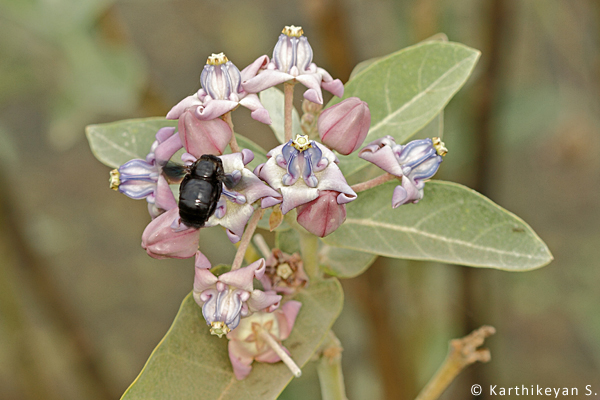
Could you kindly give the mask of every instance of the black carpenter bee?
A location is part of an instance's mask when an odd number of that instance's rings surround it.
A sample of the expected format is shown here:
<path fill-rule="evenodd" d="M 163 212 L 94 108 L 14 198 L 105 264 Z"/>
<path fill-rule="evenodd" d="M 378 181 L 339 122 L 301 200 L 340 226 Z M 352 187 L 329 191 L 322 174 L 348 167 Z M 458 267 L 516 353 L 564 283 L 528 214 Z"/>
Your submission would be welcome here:
<path fill-rule="evenodd" d="M 171 182 L 175 179 L 182 179 L 179 192 L 179 214 L 182 223 L 191 228 L 201 228 L 214 213 L 218 202 L 223 192 L 223 183 L 228 188 L 232 188 L 236 183 L 231 175 L 225 174 L 222 162 L 220 158 L 213 155 L 203 155 L 190 166 L 182 166 L 169 162 L 163 168 L 163 172 Z"/>

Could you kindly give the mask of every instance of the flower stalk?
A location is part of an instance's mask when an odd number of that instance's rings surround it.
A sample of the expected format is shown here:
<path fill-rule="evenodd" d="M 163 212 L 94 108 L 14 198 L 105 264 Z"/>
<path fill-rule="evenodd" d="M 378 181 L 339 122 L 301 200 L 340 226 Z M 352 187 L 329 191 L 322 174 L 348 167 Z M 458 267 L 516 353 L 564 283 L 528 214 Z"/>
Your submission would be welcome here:
<path fill-rule="evenodd" d="M 284 82 L 284 125 L 285 143 L 292 139 L 292 121 L 293 99 L 295 82 Z"/>
<path fill-rule="evenodd" d="M 312 234 L 307 232 L 303 229 L 302 231 L 299 231 L 300 235 L 300 246 L 303 264 L 304 269 L 306 273 L 311 279 L 319 277 L 318 249 L 319 245 L 319 241 L 318 237 Z"/>
<path fill-rule="evenodd" d="M 240 149 L 235 136 L 234 127 L 232 120 L 231 114 L 231 110 L 230 112 L 225 113 L 221 118 L 228 124 L 231 130 L 232 134 L 229 144 L 229 145 L 231 149 L 232 153 L 236 153 L 240 152 Z"/>
<path fill-rule="evenodd" d="M 357 193 L 370 189 L 385 183 L 397 178 L 396 176 L 389 173 L 384 174 L 370 180 L 356 184 L 351 186 L 352 190 L 353 190 Z"/>
<path fill-rule="evenodd" d="M 261 218 L 262 218 L 264 211 L 260 206 L 253 214 L 247 225 L 245 230 L 243 234 L 232 265 L 231 271 L 237 270 L 241 267 L 246 251 Z"/>

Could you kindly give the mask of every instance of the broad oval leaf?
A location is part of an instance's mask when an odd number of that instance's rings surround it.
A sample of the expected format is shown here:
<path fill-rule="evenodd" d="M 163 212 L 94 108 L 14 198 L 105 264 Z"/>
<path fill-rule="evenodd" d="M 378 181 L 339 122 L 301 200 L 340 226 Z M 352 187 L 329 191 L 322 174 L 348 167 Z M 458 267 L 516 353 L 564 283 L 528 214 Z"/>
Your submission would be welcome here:
<path fill-rule="evenodd" d="M 252 372 L 245 380 L 239 381 L 234 377 L 227 350 L 227 339 L 211 336 L 198 306 L 190 294 L 184 300 L 172 326 L 153 352 L 140 374 L 123 395 L 122 400 L 176 399 L 180 400 L 215 399 L 276 399 L 292 378 L 292 374 L 283 363 L 269 364 L 254 362 Z M 308 362 L 340 313 L 343 305 L 343 292 L 338 281 L 334 278 L 310 283 L 309 287 L 301 290 L 295 298 L 303 304 L 290 337 L 283 342 L 298 365 L 302 366 Z"/>
<path fill-rule="evenodd" d="M 156 132 L 162 127 L 177 127 L 178 120 L 168 120 L 162 117 L 153 117 L 149 118 L 133 119 L 101 124 L 86 126 L 86 133 L 92 152 L 98 160 L 109 167 L 116 168 L 128 161 L 134 159 L 145 159 L 155 139 Z M 253 170 L 258 164 L 266 162 L 266 151 L 260 146 L 243 136 L 236 133 L 236 138 L 240 147 L 252 150 L 255 156 L 254 160 L 249 164 L 248 168 Z M 225 152 L 230 152 L 229 146 Z"/>
<path fill-rule="evenodd" d="M 273 131 L 277 139 L 280 143 L 284 143 L 285 139 L 284 122 L 284 93 L 276 87 L 271 87 L 259 93 L 260 101 L 267 110 L 272 121 L 270 127 Z M 294 137 L 298 134 L 301 134 L 300 119 L 297 111 L 294 107 L 292 110 L 292 137 Z"/>
<path fill-rule="evenodd" d="M 391 196 L 397 182 L 390 182 L 361 193 L 357 200 L 347 205 L 347 219 L 341 227 L 323 240 L 330 245 L 391 257 L 435 261 L 469 266 L 495 268 L 504 270 L 521 271 L 542 267 L 553 259 L 547 246 L 524 221 L 475 191 L 458 184 L 432 180 L 426 184 L 424 199 L 417 204 L 403 205 L 396 209 L 391 209 Z"/>
<path fill-rule="evenodd" d="M 134 159 L 145 159 L 155 139 L 155 135 L 158 130 L 163 127 L 177 127 L 178 120 L 167 120 L 161 117 L 151 117 L 153 118 L 132 119 L 100 124 L 90 125 L 86 127 L 86 133 L 92 152 L 97 159 L 104 164 L 112 168 L 116 168 L 128 161 Z"/>
<path fill-rule="evenodd" d="M 377 258 L 376 254 L 369 253 L 343 248 L 324 245 L 319 250 L 319 263 L 324 271 L 330 275 L 340 278 L 353 278 L 365 272 Z"/>
<path fill-rule="evenodd" d="M 371 115 L 371 127 L 366 139 L 365 143 L 387 135 L 394 137 L 397 143 L 403 143 L 435 117 L 465 82 L 472 71 L 480 55 L 479 51 L 457 43 L 438 41 L 428 41 L 399 51 L 370 63 L 354 76 L 345 86 L 343 99 L 334 98 L 328 105 L 335 104 L 348 97 L 358 97 L 369 104 Z M 354 156 L 349 157 L 340 157 L 340 166 L 344 173 L 348 175 L 365 166 L 366 162 Z"/>

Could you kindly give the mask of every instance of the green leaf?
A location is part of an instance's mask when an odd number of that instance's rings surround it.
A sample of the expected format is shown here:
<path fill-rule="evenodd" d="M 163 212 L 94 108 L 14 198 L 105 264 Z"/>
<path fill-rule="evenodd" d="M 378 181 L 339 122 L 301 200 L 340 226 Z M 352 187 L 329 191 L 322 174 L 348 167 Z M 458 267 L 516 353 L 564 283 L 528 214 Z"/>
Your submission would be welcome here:
<path fill-rule="evenodd" d="M 263 105 L 267 110 L 272 121 L 270 126 L 279 142 L 283 144 L 285 140 L 284 123 L 284 93 L 276 87 L 272 87 L 263 91 L 259 94 L 260 100 Z M 292 137 L 294 137 L 298 134 L 301 134 L 300 119 L 297 111 L 294 107 L 292 110 Z"/>
<path fill-rule="evenodd" d="M 461 44 L 441 41 L 428 41 L 399 51 L 363 66 L 345 86 L 344 99 L 350 97 L 358 97 L 369 104 L 371 115 L 371 127 L 365 143 L 387 135 L 394 137 L 397 143 L 403 143 L 433 119 L 442 110 L 452 97 L 466 81 L 479 58 L 480 52 Z M 364 167 L 367 163 L 355 156 L 340 158 L 340 167 L 347 176 Z M 334 98 L 328 106 L 338 103 L 343 99 Z"/>
<path fill-rule="evenodd" d="M 178 120 L 168 120 L 162 117 L 150 117 L 152 118 L 133 119 L 94 125 L 89 125 L 85 130 L 93 153 L 99 161 L 112 168 L 116 168 L 128 161 L 134 159 L 145 159 L 155 139 L 156 132 L 162 127 L 177 127 Z M 249 164 L 248 168 L 252 169 L 261 163 L 266 162 L 266 151 L 261 147 L 247 138 L 236 133 L 236 138 L 240 147 L 252 150 L 255 156 L 254 160 Z M 230 152 L 228 147 L 226 153 Z"/>
<path fill-rule="evenodd" d="M 329 274 L 341 278 L 351 278 L 359 275 L 366 271 L 376 259 L 378 255 L 333 246 L 323 245 L 319 251 L 319 263 L 324 271 Z"/>
<path fill-rule="evenodd" d="M 292 374 L 282 362 L 271 364 L 254 362 L 252 372 L 245 380 L 239 381 L 234 377 L 227 350 L 227 340 L 211 336 L 198 306 L 190 294 L 184 300 L 172 326 L 153 352 L 142 371 L 123 396 L 122 400 L 176 399 L 180 400 L 213 399 L 275 399 L 292 378 Z M 298 365 L 302 366 L 307 363 L 318 347 L 342 309 L 343 301 L 343 292 L 338 281 L 333 278 L 327 280 L 312 282 L 309 287 L 300 291 L 294 299 L 303 303 L 294 328 L 289 338 L 283 342 Z"/>
<path fill-rule="evenodd" d="M 470 266 L 494 268 L 505 270 L 520 271 L 542 267 L 552 261 L 552 255 L 546 245 L 527 224 L 518 217 L 502 208 L 480 194 L 459 184 L 432 180 L 426 184 L 424 199 L 417 204 L 403 205 L 396 209 L 391 208 L 392 191 L 398 182 L 390 182 L 361 193 L 357 200 L 347 205 L 347 220 L 338 230 L 323 239 L 329 245 L 378 254 L 389 257 L 436 261 Z"/>
<path fill-rule="evenodd" d="M 86 134 L 92 151 L 95 157 L 104 164 L 112 168 L 116 168 L 128 161 L 134 159 L 145 159 L 155 139 L 155 135 L 158 130 L 163 127 L 177 127 L 177 120 L 167 120 L 161 117 L 154 117 L 152 118 L 124 120 L 115 122 L 102 124 L 90 125 L 86 127 Z"/>

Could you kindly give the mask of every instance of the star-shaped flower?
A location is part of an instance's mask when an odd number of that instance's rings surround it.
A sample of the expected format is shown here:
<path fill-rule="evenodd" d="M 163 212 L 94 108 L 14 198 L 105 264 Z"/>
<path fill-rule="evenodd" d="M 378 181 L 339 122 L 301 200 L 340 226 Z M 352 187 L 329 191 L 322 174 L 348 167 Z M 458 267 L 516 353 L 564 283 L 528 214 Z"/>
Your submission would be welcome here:
<path fill-rule="evenodd" d="M 195 278 L 193 292 L 194 299 L 202 309 L 203 315 L 207 323 L 211 328 L 211 333 L 220 336 L 236 329 L 242 317 L 246 317 L 257 311 L 273 312 L 279 305 L 281 296 L 272 291 L 264 291 L 253 288 L 253 278 L 261 279 L 265 270 L 265 260 L 261 259 L 243 268 L 225 273 L 217 277 L 209 271 L 210 263 L 199 251 L 196 258 Z"/>
<path fill-rule="evenodd" d="M 296 139 L 272 149 L 267 155 L 269 158 L 266 163 L 258 166 L 254 172 L 276 190 L 280 191 L 283 197 L 281 212 L 285 214 L 296 207 L 303 206 L 299 211 L 298 222 L 312 233 L 322 237 L 332 232 L 343 223 L 345 216 L 345 204 L 356 199 L 356 193 L 350 188 L 337 164 L 337 158 L 330 149 L 314 141 L 309 141 L 306 136 L 298 135 Z"/>
<path fill-rule="evenodd" d="M 186 110 L 190 110 L 198 120 L 211 120 L 231 111 L 240 105 L 250 109 L 252 118 L 266 124 L 271 124 L 271 120 L 267 111 L 261 103 L 255 92 L 250 93 L 243 88 L 241 83 L 254 77 L 264 63 L 264 59 L 259 59 L 241 71 L 222 53 L 210 55 L 201 74 L 201 82 L 202 88 L 195 94 L 187 97 L 181 101 L 170 110 L 166 117 L 168 119 L 179 119 Z"/>
<path fill-rule="evenodd" d="M 247 92 L 256 93 L 281 83 L 292 81 L 301 83 L 308 88 L 303 97 L 315 103 L 323 104 L 321 87 L 339 97 L 343 97 L 344 87 L 339 79 L 333 79 L 329 73 L 312 62 L 313 52 L 307 38 L 303 36 L 302 27 L 286 26 L 283 30 L 273 51 L 273 57 L 270 63 L 267 56 L 263 56 L 254 62 L 267 66 L 261 68 L 255 77 L 243 81 L 242 85 Z"/>
<path fill-rule="evenodd" d="M 426 180 L 430 179 L 437 171 L 447 150 L 439 138 L 416 140 L 412 141 L 405 145 L 398 145 L 390 135 L 370 143 L 359 152 L 359 157 L 371 162 L 387 172 L 400 178 L 403 182 L 395 188 L 392 198 L 392 207 L 396 208 L 401 205 L 411 202 L 416 203 L 423 198 L 423 190 Z"/>

